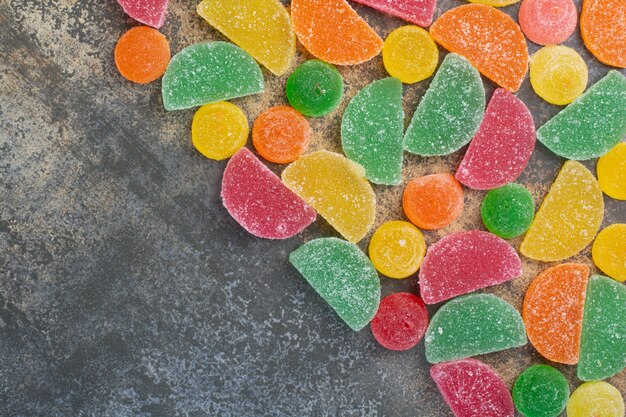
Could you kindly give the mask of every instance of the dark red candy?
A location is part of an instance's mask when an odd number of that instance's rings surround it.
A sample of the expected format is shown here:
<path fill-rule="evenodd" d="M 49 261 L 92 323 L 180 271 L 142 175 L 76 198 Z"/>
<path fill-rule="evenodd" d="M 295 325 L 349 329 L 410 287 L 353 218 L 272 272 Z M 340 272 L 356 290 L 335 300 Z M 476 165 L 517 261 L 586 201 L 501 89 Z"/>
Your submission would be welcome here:
<path fill-rule="evenodd" d="M 409 349 L 413 347 L 421 340 L 425 333 L 429 322 L 428 313 L 422 300 L 418 296 L 408 293 L 402 292 L 389 295 L 382 299 L 376 314 L 371 323 L 371 329 L 374 336 L 381 345 L 391 350 L 401 351 Z"/>

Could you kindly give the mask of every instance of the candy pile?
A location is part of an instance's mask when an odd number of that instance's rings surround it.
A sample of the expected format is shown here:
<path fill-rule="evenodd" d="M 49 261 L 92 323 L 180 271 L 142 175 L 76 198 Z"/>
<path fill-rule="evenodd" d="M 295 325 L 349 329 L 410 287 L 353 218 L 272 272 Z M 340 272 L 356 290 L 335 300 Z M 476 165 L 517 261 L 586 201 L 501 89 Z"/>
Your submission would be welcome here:
<path fill-rule="evenodd" d="M 134 27 L 119 39 L 114 56 L 120 75 L 135 83 L 148 83 L 162 77 L 162 97 L 165 110 L 197 108 L 191 128 L 192 145 L 208 159 L 227 161 L 222 181 L 222 203 L 232 218 L 253 236 L 281 240 L 297 235 L 321 216 L 341 237 L 312 239 L 290 254 L 288 260 L 353 331 L 370 325 L 374 338 L 385 348 L 398 351 L 410 349 L 424 339 L 426 359 L 433 364 L 430 375 L 455 416 L 512 417 L 516 409 L 525 417 L 556 417 L 566 410 L 568 417 L 624 417 L 624 401 L 619 391 L 604 381 L 626 368 L 626 247 L 626 223 L 602 227 L 605 197 L 626 201 L 626 77 L 614 69 L 588 88 L 588 65 L 576 51 L 563 45 L 579 24 L 586 48 L 603 64 L 626 69 L 626 2 L 622 0 L 583 0 L 581 16 L 572 0 L 522 0 L 517 21 L 498 9 L 520 0 L 474 0 L 435 16 L 436 0 L 353 0 L 358 3 L 413 23 L 393 30 L 384 41 L 345 0 L 291 0 L 290 12 L 277 0 L 201 0 L 196 13 L 232 42 L 202 42 L 182 49 L 170 59 L 169 41 L 157 30 L 165 21 L 168 0 L 117 0 L 128 15 L 147 26 Z M 403 183 L 404 152 L 430 157 L 452 154 L 469 144 L 455 173 L 437 172 L 411 179 L 405 184 L 401 204 L 408 221 L 394 220 L 382 224 L 371 236 L 367 255 L 357 244 L 369 234 L 375 222 L 377 204 L 373 184 L 393 187 Z M 368 84 L 351 97 L 341 117 L 341 154 L 323 150 L 307 152 L 313 131 L 309 120 L 334 113 L 343 98 L 344 82 L 336 65 L 358 65 L 382 53 L 382 63 L 390 76 Z M 519 375 L 511 391 L 493 368 L 471 357 L 523 346 L 529 342 L 547 361 L 577 366 L 577 377 L 584 382 L 571 394 L 566 378 L 552 366 L 534 364 Z M 561 262 L 580 253 L 592 242 L 593 264 L 607 276 L 594 274 L 586 263 L 570 262 L 547 265 L 529 284 L 520 314 L 512 304 L 492 294 L 474 292 L 524 276 L 520 255 L 539 262 Z M 524 186 L 514 183 L 528 165 L 537 141 L 565 161 L 536 212 L 533 196 Z M 255 119 L 251 130 L 244 112 L 228 100 L 263 92 L 266 84 L 260 64 L 275 76 L 286 75 L 285 91 L 288 104 L 268 108 Z M 460 218 L 464 209 L 464 187 L 486 191 L 479 213 L 487 231 L 473 230 L 443 234 L 428 248 L 421 230 L 442 230 Z M 533 91 L 548 103 L 566 107 L 537 129 L 527 105 L 515 94 L 528 74 Z M 406 129 L 402 86 L 432 78 Z M 419 278 L 419 295 L 401 292 L 381 298 L 380 274 L 393 279 Z M 292 69 L 297 40 L 314 58 Z M 597 177 L 578 161 L 598 158 Z M 496 85 L 495 92 L 487 99 L 481 74 Z M 287 164 L 279 178 L 261 159 L 276 164 Z M 430 319 L 426 306 L 445 302 Z M 527 40 L 543 46 L 529 57 Z M 448 52 L 439 65 L 438 44 Z M 256 154 L 245 147 L 250 133 Z"/>

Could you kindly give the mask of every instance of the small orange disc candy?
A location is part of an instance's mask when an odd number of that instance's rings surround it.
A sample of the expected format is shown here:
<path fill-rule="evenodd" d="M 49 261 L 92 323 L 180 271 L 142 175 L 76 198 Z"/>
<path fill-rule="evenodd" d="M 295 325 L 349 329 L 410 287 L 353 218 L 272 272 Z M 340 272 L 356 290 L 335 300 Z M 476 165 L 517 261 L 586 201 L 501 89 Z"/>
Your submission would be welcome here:
<path fill-rule="evenodd" d="M 311 129 L 307 119 L 294 109 L 288 106 L 276 106 L 263 111 L 257 118 L 254 123 L 252 133 L 252 139 L 254 147 L 261 156 L 270 162 L 279 163 L 288 163 L 297 159 L 306 149 L 308 145 L 311 133 Z"/>
<path fill-rule="evenodd" d="M 119 39 L 114 52 L 115 63 L 121 75 L 130 81 L 142 84 L 149 83 L 157 79 L 163 75 L 166 70 L 170 60 L 170 49 L 169 44 L 165 36 L 155 29 L 147 26 L 138 26 L 129 30 Z"/>
<path fill-rule="evenodd" d="M 461 214 L 464 206 L 464 198 L 461 186 L 457 180 L 451 174 L 432 174 L 411 180 L 407 185 L 403 194 L 403 209 L 410 221 L 420 228 L 425 229 L 438 229 L 447 226 Z"/>
<path fill-rule="evenodd" d="M 582 12 L 580 22 L 581 34 L 586 47 L 590 50 L 597 59 L 606 64 L 617 67 L 626 68 L 626 1 L 622 0 L 584 0 L 582 7 Z"/>

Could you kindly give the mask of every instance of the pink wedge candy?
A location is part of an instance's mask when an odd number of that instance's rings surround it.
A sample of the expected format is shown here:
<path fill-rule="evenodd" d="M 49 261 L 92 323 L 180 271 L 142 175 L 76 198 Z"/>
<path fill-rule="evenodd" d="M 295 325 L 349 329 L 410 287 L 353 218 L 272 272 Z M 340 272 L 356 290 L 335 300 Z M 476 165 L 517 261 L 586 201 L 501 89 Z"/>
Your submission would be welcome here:
<path fill-rule="evenodd" d="M 159 28 L 163 26 L 168 4 L 168 0 L 118 0 L 118 2 L 129 16 L 139 22 L 155 28 Z"/>
<path fill-rule="evenodd" d="M 423 27 L 427 27 L 431 25 L 436 6 L 437 0 L 353 0 L 356 2 L 375 9 L 387 14 L 398 17 L 402 19 Z"/>

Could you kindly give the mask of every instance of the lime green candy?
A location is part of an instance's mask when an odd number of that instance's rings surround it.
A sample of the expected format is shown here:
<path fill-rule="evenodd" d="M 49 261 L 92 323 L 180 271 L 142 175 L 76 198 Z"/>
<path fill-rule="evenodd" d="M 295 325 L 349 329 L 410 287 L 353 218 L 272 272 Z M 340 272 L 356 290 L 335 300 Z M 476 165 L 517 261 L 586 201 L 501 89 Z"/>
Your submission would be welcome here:
<path fill-rule="evenodd" d="M 342 144 L 345 155 L 365 168 L 367 178 L 373 183 L 391 185 L 399 184 L 403 178 L 401 174 L 403 155 L 403 124 L 404 114 L 402 104 L 402 84 L 397 78 L 387 78 L 373 82 L 368 85 L 356 94 L 349 104 L 342 118 L 341 133 Z"/>
<path fill-rule="evenodd" d="M 295 69 L 287 80 L 286 89 L 286 95 L 291 106 L 304 115 L 310 117 L 321 117 L 330 113 L 338 106 L 343 94 L 343 80 L 337 69 L 332 65 L 319 60 L 314 59 L 305 62 Z"/>
<path fill-rule="evenodd" d="M 507 239 L 516 237 L 527 231 L 531 224 L 534 217 L 534 202 L 532 197 L 528 190 L 519 184 L 511 183 L 499 188 L 489 191 L 486 195 L 481 205 L 480 211 L 483 223 L 489 231 L 498 236 Z"/>
<path fill-rule="evenodd" d="M 557 417 L 565 410 L 569 397 L 570 392 L 568 383 L 565 377 L 557 370 L 551 366 L 543 365 L 533 365 L 522 372 L 517 379 L 513 387 L 512 394 L 515 407 L 524 417 Z"/>
<path fill-rule="evenodd" d="M 308 242 L 290 254 L 289 260 L 310 284 L 330 305 L 345 322 L 355 331 L 360 330 L 368 324 L 376 313 L 380 300 L 380 282 L 376 270 L 366 255 L 355 245 L 343 240 L 335 238 L 320 238 Z"/>

